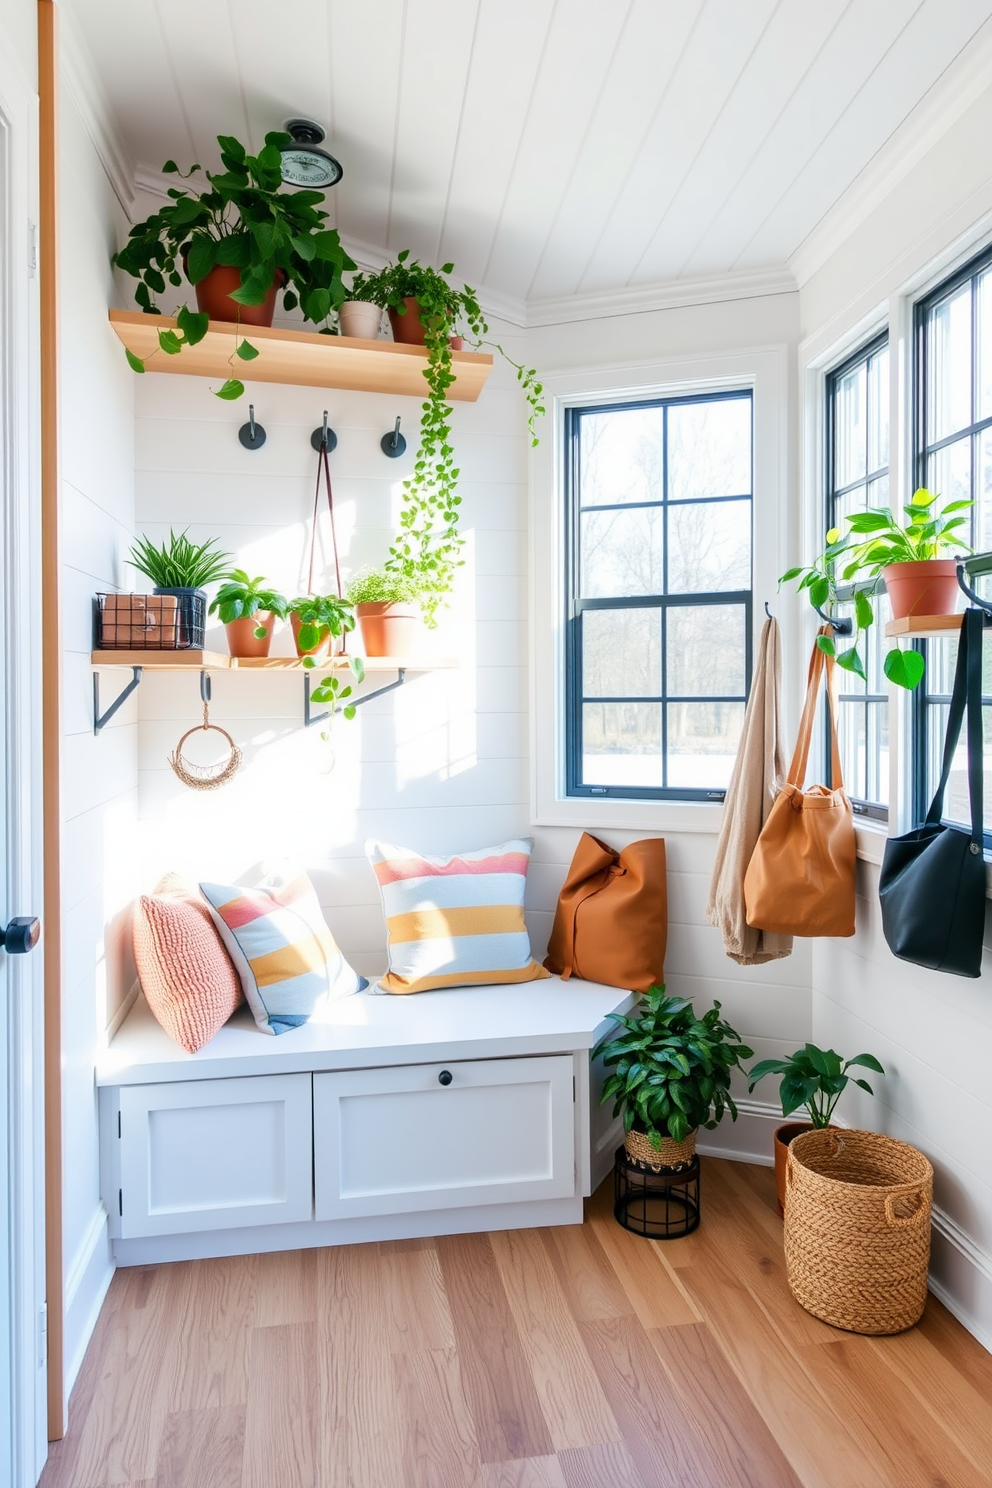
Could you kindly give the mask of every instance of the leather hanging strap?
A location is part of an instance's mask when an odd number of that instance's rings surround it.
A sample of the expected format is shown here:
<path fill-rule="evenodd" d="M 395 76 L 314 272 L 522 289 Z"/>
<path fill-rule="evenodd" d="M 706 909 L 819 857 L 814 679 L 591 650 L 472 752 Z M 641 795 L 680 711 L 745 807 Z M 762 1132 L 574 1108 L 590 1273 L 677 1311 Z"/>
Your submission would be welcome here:
<path fill-rule="evenodd" d="M 958 743 L 962 721 L 967 707 L 968 773 L 973 842 L 981 848 L 983 841 L 983 738 L 982 715 L 982 655 L 983 637 L 981 612 L 970 608 L 963 618 L 959 643 L 959 660 L 956 668 L 945 739 L 941 776 L 925 819 L 926 825 L 937 826 L 941 820 L 945 793 Z"/>
<path fill-rule="evenodd" d="M 814 645 L 809 665 L 806 698 L 799 725 L 794 753 L 786 782 L 801 790 L 804 782 L 821 679 L 826 666 L 826 685 L 831 744 L 831 787 L 835 790 L 843 790 L 843 779 L 836 723 L 836 712 L 838 704 L 839 678 L 835 661 Z M 831 627 L 825 626 L 819 630 L 818 635 L 833 635 Z"/>
<path fill-rule="evenodd" d="M 342 592 L 339 558 L 334 515 L 332 486 L 329 465 L 327 443 L 322 442 L 319 450 L 315 488 L 313 520 L 312 526 L 308 578 L 308 594 L 313 594 L 313 584 L 319 503 L 322 479 L 325 487 L 329 514 L 337 596 L 341 598 Z"/>

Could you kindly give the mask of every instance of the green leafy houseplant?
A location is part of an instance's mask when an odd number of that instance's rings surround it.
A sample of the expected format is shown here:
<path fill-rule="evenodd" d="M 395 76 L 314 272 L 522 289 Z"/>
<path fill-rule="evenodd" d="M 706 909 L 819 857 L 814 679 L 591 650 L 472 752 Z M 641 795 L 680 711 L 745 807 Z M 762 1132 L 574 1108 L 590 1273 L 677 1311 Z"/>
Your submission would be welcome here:
<path fill-rule="evenodd" d="M 838 587 L 853 584 L 856 632 L 852 646 L 839 652 L 832 637 L 819 636 L 816 643 L 827 655 L 834 656 L 839 666 L 866 680 L 864 664 L 857 648 L 860 637 L 874 622 L 873 596 L 877 593 L 886 568 L 894 564 L 930 560 L 947 551 L 972 551 L 959 535 L 966 519 L 960 514 L 974 505 L 971 500 L 952 501 L 935 517 L 931 509 L 939 494 L 920 487 L 903 510 L 908 520 L 903 526 L 888 507 L 848 515 L 848 533 L 835 527 L 826 533 L 826 547 L 810 566 L 787 569 L 778 582 L 797 581 L 800 592 L 805 590 L 814 608 L 838 602 Z M 891 682 L 910 690 L 917 686 L 925 670 L 923 658 L 918 652 L 891 649 L 884 658 L 884 672 Z"/>
<path fill-rule="evenodd" d="M 354 609 L 351 600 L 335 596 L 311 596 L 296 597 L 287 605 L 287 613 L 299 616 L 300 626 L 297 639 L 301 650 L 312 650 L 329 634 L 336 639 L 355 627 Z M 313 656 L 303 656 L 303 667 L 312 668 L 315 664 Z"/>
<path fill-rule="evenodd" d="M 624 1132 L 644 1131 L 658 1150 L 665 1135 L 680 1143 L 696 1127 L 715 1128 L 727 1110 L 736 1121 L 738 1111 L 729 1092 L 732 1072 L 754 1053 L 720 1015 L 721 1004 L 717 1002 L 699 1018 L 686 998 L 667 997 L 664 985 L 651 986 L 633 1015 L 609 1014 L 622 1032 L 606 1035 L 594 1051 L 607 1067 L 616 1066 L 603 1085 L 602 1102 L 615 1098 L 613 1117 L 623 1113 Z"/>
<path fill-rule="evenodd" d="M 184 261 L 188 278 L 195 286 L 218 264 L 239 269 L 240 285 L 230 297 L 242 306 L 262 305 L 276 280 L 282 284 L 284 309 L 300 308 L 306 321 L 324 324 L 346 297 L 341 272 L 355 267 L 334 230 L 326 227 L 328 214 L 318 209 L 323 192 L 282 189 L 282 147 L 292 142 L 289 134 L 271 131 L 255 157 L 233 136 L 218 136 L 223 172 L 202 171 L 207 186 L 199 192 L 170 188 L 171 203 L 133 227 L 124 246 L 111 261 L 138 281 L 134 299 L 145 313 L 160 314 L 154 297 L 183 283 L 179 267 Z M 177 313 L 177 328 L 159 331 L 159 350 L 171 356 L 204 339 L 209 318 L 184 304 Z M 217 392 L 218 397 L 234 400 L 244 392 L 243 384 L 232 375 Z M 239 338 L 234 355 L 248 363 L 259 354 L 249 342 Z M 203 169 L 197 163 L 184 173 L 169 159 L 162 170 L 186 180 Z M 126 358 L 135 372 L 144 372 L 147 363 L 129 350 Z"/>
<path fill-rule="evenodd" d="M 851 1067 L 862 1067 L 882 1075 L 886 1072 L 874 1056 L 864 1053 L 845 1061 L 832 1049 L 824 1051 L 810 1042 L 785 1059 L 767 1059 L 756 1064 L 748 1074 L 748 1091 L 753 1091 L 757 1083 L 771 1073 L 782 1075 L 779 1090 L 783 1116 L 788 1116 L 802 1107 L 806 1109 L 813 1127 L 820 1128 L 828 1126 L 839 1098 L 851 1081 L 870 1094 L 874 1093 L 867 1080 L 846 1074 Z"/>
<path fill-rule="evenodd" d="M 130 551 L 129 564 L 149 579 L 157 589 L 198 589 L 225 576 L 232 556 L 221 550 L 215 540 L 211 539 L 201 544 L 193 544 L 187 536 L 188 528 L 177 536 L 170 528 L 169 541 L 157 547 L 148 537 L 136 539 Z"/>
<path fill-rule="evenodd" d="M 380 568 L 367 567 L 358 571 L 346 584 L 346 596 L 353 605 L 373 603 L 415 603 L 419 597 L 419 590 L 414 579 L 403 573 Z"/>
<path fill-rule="evenodd" d="M 246 571 L 235 568 L 229 572 L 209 607 L 209 614 L 217 613 L 222 623 L 228 624 L 239 619 L 247 619 L 260 612 L 275 614 L 285 620 L 289 604 L 284 596 L 267 585 L 268 581 L 261 577 L 250 578 Z M 260 639 L 267 635 L 266 626 L 258 625 L 253 634 Z"/>
<path fill-rule="evenodd" d="M 358 273 L 348 294 L 401 315 L 410 313 L 404 301 L 411 298 L 417 301 L 429 361 L 424 373 L 429 391 L 423 405 L 419 446 L 412 476 L 404 482 L 400 530 L 389 552 L 386 569 L 405 575 L 416 583 L 427 625 L 434 626 L 437 607 L 453 583 L 463 541 L 458 529 L 460 498 L 455 491 L 460 471 L 455 465 L 450 426 L 451 406 L 446 393 L 455 379 L 452 362 L 451 336 L 463 335 L 474 349 L 489 345 L 513 366 L 529 406 L 528 426 L 533 445 L 537 443 L 534 428 L 536 417 L 545 412 L 541 399 L 543 391 L 535 370 L 514 361 L 498 343 L 487 340 L 489 329 L 474 290 L 468 286 L 458 289 L 449 278 L 455 266 L 450 262 L 437 269 L 422 265 L 403 249 L 393 263 L 377 273 Z"/>

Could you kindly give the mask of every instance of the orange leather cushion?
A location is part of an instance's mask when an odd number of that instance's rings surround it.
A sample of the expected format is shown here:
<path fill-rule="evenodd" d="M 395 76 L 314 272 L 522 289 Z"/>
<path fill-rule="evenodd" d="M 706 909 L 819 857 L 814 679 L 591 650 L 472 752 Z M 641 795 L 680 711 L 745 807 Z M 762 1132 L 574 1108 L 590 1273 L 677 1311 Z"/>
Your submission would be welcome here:
<path fill-rule="evenodd" d="M 165 1031 L 185 1050 L 194 1054 L 214 1036 L 243 1000 L 240 980 L 215 928 L 208 907 L 195 888 L 170 875 L 158 885 L 154 894 L 140 896 L 134 907 L 132 935 L 136 967 L 148 1006 Z"/>

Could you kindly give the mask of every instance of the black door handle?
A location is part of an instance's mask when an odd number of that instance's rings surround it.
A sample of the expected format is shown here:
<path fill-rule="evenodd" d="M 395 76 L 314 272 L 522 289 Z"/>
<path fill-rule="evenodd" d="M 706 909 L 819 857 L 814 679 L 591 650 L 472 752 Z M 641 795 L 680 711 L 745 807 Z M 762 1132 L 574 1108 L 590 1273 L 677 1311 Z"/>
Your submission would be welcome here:
<path fill-rule="evenodd" d="M 38 943 L 41 932 L 41 922 L 37 917 L 22 916 L 11 919 L 5 929 L 0 930 L 0 945 L 10 954 L 22 954 L 31 951 Z"/>

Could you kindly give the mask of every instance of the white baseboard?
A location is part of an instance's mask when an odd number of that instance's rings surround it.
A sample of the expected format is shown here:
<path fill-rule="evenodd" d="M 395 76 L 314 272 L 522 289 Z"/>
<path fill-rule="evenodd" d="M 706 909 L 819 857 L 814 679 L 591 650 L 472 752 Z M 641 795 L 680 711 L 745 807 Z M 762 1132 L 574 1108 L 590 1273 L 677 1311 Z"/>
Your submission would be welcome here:
<path fill-rule="evenodd" d="M 735 1101 L 739 1113 L 736 1123 L 726 1116 L 717 1128 L 711 1131 L 700 1128 L 697 1138 L 697 1150 L 703 1155 L 766 1166 L 774 1166 L 774 1153 L 773 1138 L 775 1129 L 783 1123 L 781 1107 L 770 1103 L 744 1099 Z"/>
<path fill-rule="evenodd" d="M 992 1354 L 992 1257 L 980 1247 L 943 1211 L 934 1205 L 932 1217 L 932 1240 L 929 1285 L 931 1291 L 981 1344 Z"/>
<path fill-rule="evenodd" d="M 68 1401 L 115 1270 L 109 1235 L 107 1212 L 101 1203 L 97 1209 L 72 1261 L 65 1283 L 64 1339 L 64 1399 Z"/>

